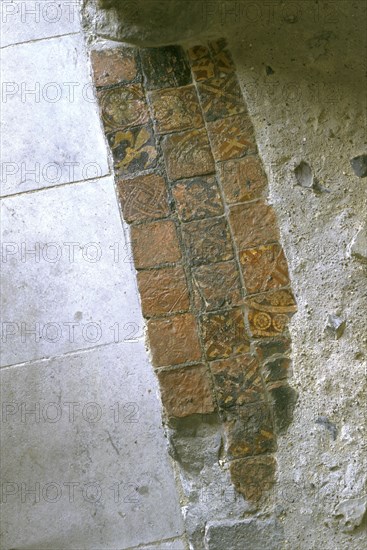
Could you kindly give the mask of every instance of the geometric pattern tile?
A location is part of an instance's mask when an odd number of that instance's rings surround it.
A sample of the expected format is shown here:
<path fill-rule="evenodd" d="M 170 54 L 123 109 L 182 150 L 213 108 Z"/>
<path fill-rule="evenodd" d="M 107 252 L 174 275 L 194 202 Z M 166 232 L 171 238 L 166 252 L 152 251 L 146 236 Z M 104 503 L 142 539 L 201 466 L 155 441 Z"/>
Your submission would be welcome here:
<path fill-rule="evenodd" d="M 288 324 L 291 315 L 297 311 L 297 308 L 294 296 L 290 290 L 277 290 L 253 296 L 247 299 L 246 303 L 248 307 L 248 318 L 251 332 L 254 337 L 268 337 L 277 336 L 284 332 Z"/>
<path fill-rule="evenodd" d="M 201 318 L 201 322 L 203 341 L 207 359 L 211 361 L 215 359 L 226 358 L 232 355 L 236 355 L 246 353 L 250 350 L 249 340 L 245 329 L 243 313 L 241 309 L 231 309 L 233 310 L 204 314 Z"/>
<path fill-rule="evenodd" d="M 198 88 L 204 115 L 207 121 L 212 121 L 229 116 L 245 112 L 245 106 L 241 90 L 235 74 L 231 74 L 221 78 L 213 78 L 205 81 L 198 84 Z"/>
<path fill-rule="evenodd" d="M 145 97 L 143 87 L 139 84 L 130 84 L 132 85 L 121 86 L 117 88 L 109 89 L 99 93 L 102 118 L 106 132 L 114 131 L 125 128 L 128 126 L 136 126 L 144 124 L 149 121 L 149 112 Z"/>
<path fill-rule="evenodd" d="M 256 153 L 257 149 L 252 124 L 247 114 L 243 114 L 233 116 L 208 123 L 208 131 L 212 147 L 213 154 L 216 161 L 224 161 L 229 159 L 241 157 L 247 154 Z"/>
<path fill-rule="evenodd" d="M 169 216 L 170 210 L 166 185 L 163 177 L 155 174 L 149 174 L 129 179 L 117 179 L 117 189 L 123 211 L 125 221 L 129 223 L 150 219 L 157 219 Z"/>
<path fill-rule="evenodd" d="M 157 133 L 161 134 L 174 131 L 180 131 L 195 128 L 203 127 L 204 123 L 195 87 L 191 85 L 183 87 L 150 92 L 149 96 L 153 111 L 156 124 Z"/>
<path fill-rule="evenodd" d="M 239 253 L 240 262 L 242 267 L 245 284 L 248 293 L 251 294 L 262 292 L 276 288 L 280 288 L 289 285 L 289 279 L 287 262 L 282 247 L 278 244 L 271 244 L 245 250 Z"/>

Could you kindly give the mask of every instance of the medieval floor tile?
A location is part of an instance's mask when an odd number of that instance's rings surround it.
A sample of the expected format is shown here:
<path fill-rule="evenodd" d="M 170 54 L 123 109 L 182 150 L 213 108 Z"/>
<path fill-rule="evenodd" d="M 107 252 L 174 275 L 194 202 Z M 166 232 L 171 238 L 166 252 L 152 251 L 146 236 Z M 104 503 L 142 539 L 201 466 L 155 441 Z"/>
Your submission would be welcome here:
<path fill-rule="evenodd" d="M 117 184 L 118 194 L 122 207 L 124 219 L 129 223 L 151 219 L 157 219 L 167 217 L 170 212 L 166 184 L 163 177 L 155 174 L 148 174 L 129 179 L 117 179 Z"/>
<path fill-rule="evenodd" d="M 226 440 L 226 446 L 229 457 L 233 459 L 249 456 L 254 456 L 276 451 L 276 437 L 274 433 L 274 429 L 270 405 L 267 403 L 253 403 L 237 409 L 237 414 L 230 420 L 225 423 Z"/>
<path fill-rule="evenodd" d="M 273 457 L 267 456 L 259 456 L 252 458 L 247 458 L 235 460 L 230 463 L 230 471 L 231 477 L 237 491 L 243 495 L 248 500 L 256 502 L 260 500 L 263 494 L 267 492 L 275 482 L 276 461 Z"/>
<path fill-rule="evenodd" d="M 205 365 L 194 365 L 170 370 L 165 370 L 158 372 L 158 377 L 160 384 L 162 402 L 168 417 L 185 417 L 194 414 L 205 414 L 213 412 L 215 410 L 210 383 L 209 375 Z"/>
<path fill-rule="evenodd" d="M 215 69 L 213 60 L 208 49 L 204 47 L 199 46 L 193 48 L 188 51 L 189 55 L 191 64 L 191 68 L 195 79 L 198 82 L 206 80 L 215 77 Z"/>
<path fill-rule="evenodd" d="M 131 227 L 131 236 L 134 254 L 135 266 L 139 269 L 154 267 L 162 264 L 173 263 L 181 258 L 181 253 L 177 236 L 175 224 L 171 221 L 158 221 Z"/>
<path fill-rule="evenodd" d="M 246 109 L 241 90 L 237 78 L 235 74 L 231 74 L 223 77 L 212 78 L 198 84 L 198 90 L 205 118 L 208 121 L 212 121 L 233 115 L 244 113 Z"/>
<path fill-rule="evenodd" d="M 218 310 L 224 307 L 233 307 L 242 303 L 242 297 L 241 284 L 236 264 L 233 260 L 226 262 L 222 262 L 201 266 L 192 270 L 193 283 L 200 297 L 200 303 L 199 308 L 204 311 Z"/>
<path fill-rule="evenodd" d="M 111 132 L 128 127 L 142 125 L 148 122 L 150 118 L 143 88 L 140 84 L 130 84 L 125 86 L 120 86 L 116 88 L 109 89 L 99 92 L 99 97 L 103 123 L 106 132 Z"/>
<path fill-rule="evenodd" d="M 107 134 L 107 138 L 112 151 L 115 170 L 117 175 L 123 175 L 132 174 L 155 167 L 158 154 L 157 151 L 152 127 L 148 126 L 141 126 L 123 130 Z"/>
<path fill-rule="evenodd" d="M 224 218 L 211 218 L 203 220 L 188 222 L 182 226 L 182 230 L 183 240 L 189 260 L 190 264 L 194 266 L 212 262 L 229 260 L 233 258 L 233 251 L 228 224 Z"/>
<path fill-rule="evenodd" d="M 210 362 L 210 368 L 212 373 L 219 406 L 222 410 L 229 410 L 249 403 L 261 401 L 265 400 L 265 394 L 261 376 L 260 367 L 256 358 L 250 354 L 245 354 L 231 358 Z"/>
<path fill-rule="evenodd" d="M 274 356 L 287 354 L 290 352 L 290 348 L 291 342 L 289 338 L 273 338 L 275 339 L 257 341 L 255 348 L 260 361 L 266 361 Z"/>
<path fill-rule="evenodd" d="M 248 336 L 245 329 L 244 322 L 244 316 L 241 309 L 231 309 L 233 310 L 204 314 L 201 318 L 201 323 L 202 337 L 207 359 L 211 360 L 228 357 L 235 354 L 246 353 L 250 349 Z"/>
<path fill-rule="evenodd" d="M 263 245 L 258 247 L 244 250 L 239 253 L 240 264 L 242 268 L 246 289 L 249 294 L 258 293 L 277 288 L 285 287 L 290 284 L 287 263 L 282 246 L 276 243 L 276 244 Z"/>
<path fill-rule="evenodd" d="M 234 158 L 242 157 L 246 154 L 256 153 L 257 149 L 251 120 L 246 113 L 241 113 L 243 114 L 234 116 L 208 123 L 208 131 L 212 147 L 213 154 L 216 161 L 222 161 Z"/>
<path fill-rule="evenodd" d="M 241 250 L 263 244 L 274 242 L 279 239 L 279 232 L 277 226 L 275 213 L 272 207 L 258 201 L 256 202 L 246 203 L 236 206 L 231 207 L 229 217 L 235 241 L 239 250 Z"/>
<path fill-rule="evenodd" d="M 185 87 L 157 90 L 149 93 L 149 98 L 152 105 L 157 132 L 160 134 L 176 131 L 181 131 L 194 128 L 200 128 L 204 126 L 204 123 L 196 91 L 194 86 L 190 85 Z"/>
<path fill-rule="evenodd" d="M 194 362 L 201 359 L 201 353 L 196 320 L 192 314 L 186 313 L 173 316 L 163 319 L 150 319 L 147 324 L 149 341 L 152 355 L 152 360 L 155 367 L 175 365 L 188 362 Z"/>
<path fill-rule="evenodd" d="M 278 358 L 268 362 L 263 366 L 263 370 L 264 380 L 266 383 L 280 380 L 287 379 L 290 373 L 291 367 L 291 363 L 290 359 L 282 357 L 283 358 Z"/>
<path fill-rule="evenodd" d="M 215 166 L 207 134 L 205 129 L 199 129 L 171 135 L 165 136 L 162 142 L 162 147 L 167 169 L 168 177 L 173 180 L 213 173 L 215 172 Z"/>
<path fill-rule="evenodd" d="M 186 279 L 184 270 L 182 266 L 171 267 L 138 272 L 138 282 L 142 303 L 143 314 L 146 317 L 158 316 L 164 314 L 180 312 L 184 312 L 188 310 L 190 306 L 190 302 Z"/>
<path fill-rule="evenodd" d="M 95 83 L 97 87 L 101 87 L 130 82 L 137 78 L 139 75 L 137 66 L 136 53 L 137 51 L 133 48 L 122 48 L 115 48 L 99 50 L 93 50 L 91 53 L 91 59 L 94 75 Z"/>
<path fill-rule="evenodd" d="M 157 48 L 144 48 L 140 50 L 141 61 L 146 80 L 146 89 L 151 90 L 165 88 L 184 86 L 191 83 L 191 73 L 189 64 L 184 51 L 181 46 L 166 46 Z"/>
<path fill-rule="evenodd" d="M 246 300 L 248 308 L 248 318 L 251 332 L 254 337 L 265 337 L 278 336 L 286 329 L 291 316 L 297 309 L 295 300 L 291 291 L 287 290 L 277 290 L 251 297 Z"/>
<path fill-rule="evenodd" d="M 228 204 L 232 204 L 254 200 L 262 197 L 267 187 L 267 179 L 260 160 L 257 156 L 249 156 L 236 160 L 231 160 L 218 164 L 218 171 L 221 183 L 223 187 L 226 200 Z"/>
<path fill-rule="evenodd" d="M 221 215 L 224 211 L 224 209 L 217 182 L 215 176 L 203 176 L 186 180 L 182 180 L 176 183 L 172 187 L 172 193 L 175 200 L 177 211 L 179 216 L 182 221 L 187 221 Z"/>

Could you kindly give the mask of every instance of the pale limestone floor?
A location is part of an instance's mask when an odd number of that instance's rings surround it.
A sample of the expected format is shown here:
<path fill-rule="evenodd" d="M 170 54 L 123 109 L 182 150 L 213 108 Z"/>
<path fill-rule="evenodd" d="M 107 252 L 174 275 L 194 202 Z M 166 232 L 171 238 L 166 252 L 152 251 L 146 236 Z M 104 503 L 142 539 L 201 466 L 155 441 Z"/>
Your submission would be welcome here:
<path fill-rule="evenodd" d="M 156 380 L 144 346 L 144 328 L 125 226 L 121 221 L 96 102 L 92 94 L 90 72 L 79 22 L 77 1 L 72 12 L 61 11 L 58 22 L 55 12 L 40 12 L 39 21 L 27 11 L 41 2 L 1 2 L 3 28 L 1 45 L 3 94 L 1 106 L 3 129 L 1 148 L 2 156 L 1 224 L 2 240 L 2 303 L 1 399 L 2 403 L 1 456 L 2 505 L 1 522 L 1 549 L 118 550 L 144 545 L 144 549 L 179 550 L 184 549 L 182 522 L 173 474 L 161 425 L 161 413 Z"/>

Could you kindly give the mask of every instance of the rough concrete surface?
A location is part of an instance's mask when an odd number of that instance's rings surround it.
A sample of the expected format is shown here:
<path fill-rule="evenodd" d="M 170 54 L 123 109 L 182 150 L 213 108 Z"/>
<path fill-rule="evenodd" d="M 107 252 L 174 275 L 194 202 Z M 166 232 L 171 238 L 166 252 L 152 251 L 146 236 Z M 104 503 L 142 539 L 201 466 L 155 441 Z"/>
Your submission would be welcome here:
<path fill-rule="evenodd" d="M 193 44 L 210 36 L 227 36 L 256 133 L 257 142 L 269 178 L 270 200 L 276 211 L 299 309 L 290 326 L 293 352 L 293 377 L 291 381 L 299 396 L 292 425 L 278 443 L 278 481 L 264 511 L 277 516 L 284 527 L 283 549 L 359 550 L 367 545 L 366 515 L 361 504 L 366 494 L 366 456 L 367 292 L 366 265 L 361 254 L 352 252 L 357 233 L 364 234 L 367 216 L 366 181 L 354 173 L 350 160 L 366 153 L 366 86 L 364 78 L 366 66 L 366 3 L 357 1 L 248 2 L 229 2 L 223 1 L 214 2 L 169 2 L 177 11 L 177 20 L 172 26 L 166 2 L 145 2 L 125 4 L 126 12 L 121 7 L 120 21 L 111 10 L 95 14 L 92 2 L 87 2 L 84 23 L 91 42 L 116 39 L 136 44 L 155 45 L 174 43 Z M 308 189 L 300 186 L 293 171 L 303 161 L 309 164 L 318 184 Z M 326 329 L 329 314 L 346 320 L 344 333 L 337 339 Z M 208 513 L 208 519 L 225 519 L 225 505 L 218 514 Z M 327 422 L 316 422 L 319 417 L 327 418 Z"/>

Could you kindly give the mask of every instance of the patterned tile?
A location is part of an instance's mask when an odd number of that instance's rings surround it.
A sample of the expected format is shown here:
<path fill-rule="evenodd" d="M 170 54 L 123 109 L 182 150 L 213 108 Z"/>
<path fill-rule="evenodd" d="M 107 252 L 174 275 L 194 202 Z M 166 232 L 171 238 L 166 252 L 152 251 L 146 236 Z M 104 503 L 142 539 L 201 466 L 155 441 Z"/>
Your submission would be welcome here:
<path fill-rule="evenodd" d="M 265 293 L 247 299 L 246 302 L 248 309 L 248 318 L 251 332 L 254 337 L 266 337 L 277 336 L 284 332 L 290 319 L 291 315 L 297 311 L 296 303 L 292 292 L 288 290 L 279 290 Z"/>
<path fill-rule="evenodd" d="M 271 409 L 268 403 L 257 403 L 248 405 L 241 407 L 237 410 L 237 416 L 232 420 L 225 423 L 226 440 L 226 448 L 230 459 L 242 458 L 243 457 L 260 455 L 266 453 L 272 452 L 276 450 L 276 436 L 275 438 Z"/>
<path fill-rule="evenodd" d="M 216 74 L 213 60 L 208 51 L 208 54 L 200 58 L 191 61 L 191 67 L 195 80 L 198 82 L 204 81 L 215 77 Z"/>
<path fill-rule="evenodd" d="M 114 131 L 128 127 L 142 125 L 149 121 L 149 112 L 142 86 L 139 84 L 132 84 L 107 90 L 99 93 L 100 104 L 102 115 L 103 124 L 106 132 Z"/>
<path fill-rule="evenodd" d="M 153 131 L 150 126 L 140 126 L 107 134 L 107 138 L 113 154 L 115 171 L 119 175 L 123 175 L 136 173 L 140 171 L 146 170 L 155 166 L 158 154 L 156 149 Z"/>
<path fill-rule="evenodd" d="M 232 358 L 211 362 L 210 367 L 213 377 L 219 407 L 223 410 L 229 410 L 249 403 L 261 401 L 265 400 L 265 394 L 261 376 L 260 368 L 256 358 L 249 354 L 244 354 Z"/>
<path fill-rule="evenodd" d="M 210 52 L 209 48 L 203 45 L 198 45 L 188 49 L 188 54 L 190 61 L 195 61 L 204 57 L 210 56 Z"/>
<path fill-rule="evenodd" d="M 157 132 L 163 134 L 168 132 L 185 130 L 193 128 L 199 128 L 204 126 L 204 123 L 195 87 L 191 86 L 154 91 L 149 93 L 149 98 L 153 109 Z"/>
<path fill-rule="evenodd" d="M 260 160 L 257 156 L 249 156 L 243 158 L 219 163 L 218 168 L 219 176 L 223 187 L 226 200 L 228 204 L 232 204 L 249 201 L 256 199 L 261 198 L 267 188 L 267 179 Z"/>
<path fill-rule="evenodd" d="M 222 161 L 243 156 L 246 154 L 256 153 L 257 149 L 252 124 L 247 114 L 243 114 L 230 117 L 212 122 L 208 122 L 208 131 L 212 147 L 213 155 L 216 161 Z"/>
<path fill-rule="evenodd" d="M 191 73 L 189 64 L 184 51 L 180 46 L 165 46 L 157 48 L 144 48 L 140 50 L 141 61 L 143 70 L 145 75 L 146 88 L 150 90 L 174 87 L 184 86 L 191 83 Z"/>
<path fill-rule="evenodd" d="M 212 78 L 198 84 L 199 93 L 204 115 L 207 121 L 214 121 L 218 119 L 245 112 L 246 109 L 241 90 L 237 78 L 235 74 L 231 74 L 224 77 Z"/>
<path fill-rule="evenodd" d="M 229 217 L 235 241 L 239 250 L 241 250 L 259 245 L 275 242 L 280 239 L 274 210 L 269 206 L 259 201 L 256 202 L 246 203 L 236 206 L 231 207 Z"/>
<path fill-rule="evenodd" d="M 234 63 L 230 54 L 227 50 L 222 50 L 213 56 L 215 66 L 216 70 L 220 75 L 225 74 L 229 74 L 234 73 L 236 69 Z"/>
<path fill-rule="evenodd" d="M 167 217 L 170 211 L 166 186 L 164 179 L 160 176 L 155 174 L 149 174 L 129 179 L 117 179 L 117 183 L 118 195 L 122 206 L 124 218 L 128 223 L 150 219 L 157 219 Z"/>
<path fill-rule="evenodd" d="M 250 294 L 258 293 L 277 288 L 285 287 L 290 284 L 287 263 L 282 247 L 278 244 L 271 244 L 249 249 L 240 252 L 239 256 L 247 291 Z"/>
<path fill-rule="evenodd" d="M 204 176 L 185 180 L 175 183 L 172 187 L 172 193 L 175 200 L 177 212 L 182 221 L 189 221 L 202 218 L 217 216 L 223 214 L 224 209 L 217 182 L 215 176 Z"/>
<path fill-rule="evenodd" d="M 224 307 L 233 307 L 242 303 L 242 297 L 241 284 L 236 264 L 233 260 L 226 262 L 222 262 L 201 266 L 192 270 L 192 275 L 194 287 L 200 299 L 197 307 L 204 311 L 211 311 L 220 309 Z"/>
<path fill-rule="evenodd" d="M 250 350 L 249 340 L 244 325 L 244 316 L 241 309 L 231 309 L 233 310 L 204 314 L 201 318 L 201 323 L 202 337 L 207 359 L 211 361 L 215 359 L 226 358 L 232 355 L 245 353 Z"/>
<path fill-rule="evenodd" d="M 233 251 L 228 224 L 224 218 L 208 218 L 210 219 L 188 222 L 182 226 L 182 233 L 183 241 L 190 264 L 194 266 L 217 261 L 225 261 L 233 258 Z"/>
<path fill-rule="evenodd" d="M 215 172 L 215 166 L 207 134 L 204 128 L 199 130 L 193 130 L 186 132 L 169 135 L 164 137 L 162 143 L 162 147 L 166 165 L 168 177 L 172 180 L 187 178 Z"/>
<path fill-rule="evenodd" d="M 136 57 L 138 51 L 133 48 L 111 48 L 113 49 L 93 50 L 91 53 L 91 60 L 94 73 L 95 83 L 97 87 L 101 87 L 130 82 L 137 78 L 139 75 Z"/>

